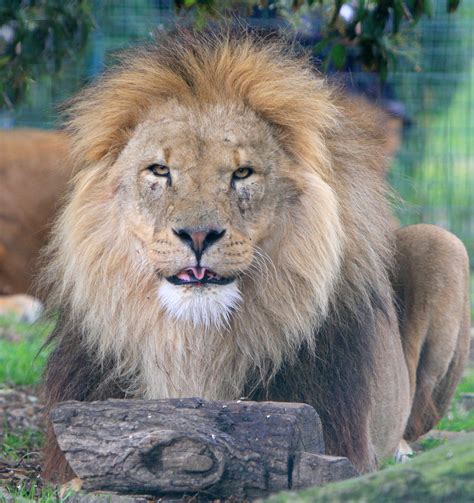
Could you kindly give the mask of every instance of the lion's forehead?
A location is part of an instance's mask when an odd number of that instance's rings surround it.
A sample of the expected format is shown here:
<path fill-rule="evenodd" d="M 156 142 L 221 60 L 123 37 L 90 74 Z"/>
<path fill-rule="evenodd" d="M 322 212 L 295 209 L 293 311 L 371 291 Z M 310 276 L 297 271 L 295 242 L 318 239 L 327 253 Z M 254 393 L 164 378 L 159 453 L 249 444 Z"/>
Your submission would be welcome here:
<path fill-rule="evenodd" d="M 214 105 L 205 110 L 188 108 L 172 103 L 155 108 L 137 128 L 128 145 L 128 150 L 133 149 L 140 152 L 143 157 L 149 157 L 166 163 L 176 161 L 192 162 L 205 157 L 232 165 L 249 163 L 254 159 L 271 155 L 275 149 L 274 142 L 266 124 L 257 118 L 252 111 Z"/>

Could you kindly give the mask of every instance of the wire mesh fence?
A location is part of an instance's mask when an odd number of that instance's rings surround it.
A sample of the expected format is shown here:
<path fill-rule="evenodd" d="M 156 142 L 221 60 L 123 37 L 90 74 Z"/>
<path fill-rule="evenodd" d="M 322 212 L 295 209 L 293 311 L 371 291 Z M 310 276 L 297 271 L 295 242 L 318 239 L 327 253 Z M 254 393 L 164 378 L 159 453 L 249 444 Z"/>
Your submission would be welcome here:
<path fill-rule="evenodd" d="M 420 23 L 404 50 L 406 56 L 391 75 L 382 93 L 389 91 L 390 98 L 403 106 L 405 123 L 410 123 L 404 129 L 401 147 L 390 174 L 390 180 L 403 199 L 403 203 L 396 206 L 398 214 L 403 224 L 422 222 L 438 224 L 452 231 L 464 241 L 471 256 L 471 264 L 474 268 L 474 72 L 474 2 L 464 1 L 454 16 L 445 13 L 445 1 L 434 1 L 433 17 Z M 86 51 L 76 62 L 66 64 L 59 76 L 45 78 L 31 86 L 27 102 L 16 109 L 0 114 L 0 127 L 15 127 L 26 126 L 51 128 L 59 125 L 57 106 L 101 72 L 117 50 L 151 38 L 154 30 L 168 26 L 175 21 L 172 0 L 109 0 L 105 2 L 96 1 L 94 8 L 96 26 Z M 255 9 L 248 21 L 261 26 L 273 26 L 279 24 L 275 9 Z M 352 70 L 348 80 L 363 88 L 369 76 Z M 470 282 L 474 299 L 474 281 Z"/>
<path fill-rule="evenodd" d="M 398 210 L 403 223 L 425 222 L 438 224 L 452 231 L 463 240 L 471 257 L 471 271 L 474 266 L 474 67 L 474 2 L 462 2 L 458 17 L 445 14 L 443 4 L 438 2 L 432 19 L 423 22 L 418 30 L 419 55 L 418 59 L 420 68 L 402 67 L 390 77 L 398 99 L 405 105 L 412 124 L 405 133 L 403 146 L 392 170 L 391 182 L 406 201 Z M 471 300 L 474 296 L 474 277 L 471 273 Z"/>

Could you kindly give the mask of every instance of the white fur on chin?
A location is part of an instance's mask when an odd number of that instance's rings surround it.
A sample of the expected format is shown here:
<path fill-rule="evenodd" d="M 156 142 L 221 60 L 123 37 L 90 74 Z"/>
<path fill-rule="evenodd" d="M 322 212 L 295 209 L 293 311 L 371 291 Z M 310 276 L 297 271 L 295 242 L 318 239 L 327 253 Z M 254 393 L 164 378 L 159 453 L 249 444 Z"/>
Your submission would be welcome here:
<path fill-rule="evenodd" d="M 207 285 L 202 287 L 173 285 L 167 281 L 163 281 L 159 288 L 158 295 L 160 301 L 168 314 L 178 321 L 191 323 L 196 327 L 217 328 L 228 324 L 232 311 L 241 303 L 242 297 L 239 289 L 235 281 L 226 285 Z"/>

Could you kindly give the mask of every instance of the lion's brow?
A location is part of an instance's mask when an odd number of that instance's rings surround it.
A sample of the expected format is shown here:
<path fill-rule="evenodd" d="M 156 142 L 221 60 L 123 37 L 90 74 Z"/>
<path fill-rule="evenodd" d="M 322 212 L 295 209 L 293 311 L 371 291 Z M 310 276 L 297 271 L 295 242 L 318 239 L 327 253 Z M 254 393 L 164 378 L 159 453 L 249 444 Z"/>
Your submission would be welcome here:
<path fill-rule="evenodd" d="M 236 167 L 239 167 L 240 165 L 240 160 L 241 158 L 239 150 L 235 149 L 233 153 L 233 159 Z"/>

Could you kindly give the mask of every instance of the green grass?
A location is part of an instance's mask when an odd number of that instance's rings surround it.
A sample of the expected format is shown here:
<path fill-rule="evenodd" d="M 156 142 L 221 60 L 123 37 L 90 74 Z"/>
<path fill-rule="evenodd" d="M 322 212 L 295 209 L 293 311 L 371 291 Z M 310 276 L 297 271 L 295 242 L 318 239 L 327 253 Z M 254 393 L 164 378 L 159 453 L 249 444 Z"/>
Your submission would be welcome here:
<path fill-rule="evenodd" d="M 423 451 L 423 452 L 438 447 L 446 442 L 446 439 L 434 438 L 424 438 L 426 439 L 422 439 L 419 443 Z"/>
<path fill-rule="evenodd" d="M 10 460 L 17 461 L 23 457 L 25 453 L 40 451 L 43 440 L 43 434 L 36 430 L 29 429 L 19 432 L 5 431 L 0 446 L 0 456 Z"/>
<path fill-rule="evenodd" d="M 13 432 L 6 429 L 0 442 L 0 458 L 8 459 L 11 462 L 31 461 L 32 454 L 37 461 L 38 453 L 42 447 L 44 438 L 43 433 L 33 429 Z M 11 482 L 6 484 L 6 488 L 9 494 L 13 497 L 15 502 L 20 503 L 28 501 L 31 502 L 49 503 L 67 501 L 69 494 L 60 499 L 58 492 L 58 487 L 49 485 L 43 486 L 41 482 L 37 480 L 38 474 L 36 470 L 24 472 L 24 480 L 15 483 Z M 0 493 L 0 502 L 3 501 Z"/>
<path fill-rule="evenodd" d="M 47 336 L 52 329 L 52 325 L 39 323 L 32 325 L 12 321 L 11 319 L 0 317 L 0 386 L 21 385 L 32 386 L 39 383 L 47 355 L 46 351 L 39 352 Z M 31 429 L 15 431 L 5 428 L 0 441 L 0 457 L 14 462 L 19 461 L 24 457 L 27 459 L 30 453 L 38 452 L 41 448 L 43 439 L 43 434 L 37 430 Z M 24 501 L 51 503 L 65 500 L 58 497 L 56 489 L 52 487 L 42 487 L 33 479 L 28 479 L 18 485 L 7 484 L 7 489 L 14 501 L 20 503 Z M 3 498 L 0 494 L 0 503 Z"/>
<path fill-rule="evenodd" d="M 52 329 L 51 324 L 37 324 L 31 325 L 15 322 L 7 318 L 0 318 L 0 333 L 14 333 L 17 340 L 10 340 L 0 337 L 0 383 L 4 383 L 16 385 L 33 385 L 39 382 L 47 355 L 47 351 L 40 351 L 45 339 Z"/>
<path fill-rule="evenodd" d="M 459 405 L 459 400 L 462 393 L 474 393 L 474 370 L 470 370 L 465 376 L 459 384 L 452 404 L 449 412 L 438 424 L 436 429 L 455 432 L 468 431 L 474 431 L 474 408 L 466 413 Z"/>
<path fill-rule="evenodd" d="M 43 487 L 41 481 L 37 479 L 39 475 L 37 469 L 39 452 L 43 444 L 43 433 L 34 429 L 28 429 L 20 431 L 12 431 L 6 428 L 0 441 L 0 458 L 6 459 L 11 463 L 16 476 L 16 468 L 20 469 L 20 479 L 16 478 L 15 481 L 9 481 L 6 485 L 9 494 L 13 497 L 15 502 L 32 501 L 45 503 L 48 502 L 58 501 L 54 487 Z M 3 501 L 0 494 L 0 502 Z"/>
<path fill-rule="evenodd" d="M 456 397 L 459 398 L 459 396 L 463 393 L 470 393 L 474 392 L 474 369 L 472 369 L 467 372 L 464 377 L 459 384 L 457 388 Z"/>
<path fill-rule="evenodd" d="M 466 413 L 461 409 L 454 403 L 448 416 L 442 419 L 438 425 L 436 429 L 455 432 L 470 431 L 474 431 L 474 409 Z"/>
<path fill-rule="evenodd" d="M 20 503 L 26 502 L 55 503 L 66 501 L 70 495 L 68 495 L 63 498 L 59 497 L 57 489 L 53 487 L 45 487 L 38 491 L 37 487 L 33 485 L 23 484 L 16 487 L 9 487 L 8 489 L 9 493 L 13 498 L 15 502 Z M 0 502 L 2 501 L 0 496 Z"/>

